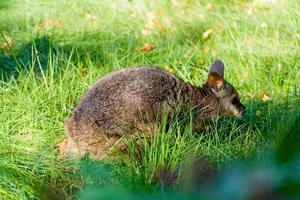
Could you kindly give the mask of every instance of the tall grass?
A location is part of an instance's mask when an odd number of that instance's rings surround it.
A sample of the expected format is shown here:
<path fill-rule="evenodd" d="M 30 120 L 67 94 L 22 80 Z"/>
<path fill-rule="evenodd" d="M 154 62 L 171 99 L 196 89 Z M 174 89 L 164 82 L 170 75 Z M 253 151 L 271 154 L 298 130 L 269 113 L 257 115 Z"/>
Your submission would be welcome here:
<path fill-rule="evenodd" d="M 136 197 L 134 192 L 152 190 L 157 183 L 161 189 L 159 172 L 163 167 L 175 173 L 178 181 L 183 177 L 185 163 L 193 157 L 203 156 L 208 157 L 219 165 L 243 158 L 256 157 L 274 146 L 273 138 L 280 143 L 281 139 L 278 135 L 287 134 L 298 117 L 300 76 L 299 65 L 299 49 L 300 5 L 297 0 L 285 1 L 267 1 L 263 0 L 245 1 L 139 1 L 68 1 L 12 0 L 0 3 L 0 191 L 0 197 L 4 199 L 71 199 L 76 197 L 82 188 L 96 189 L 110 186 L 124 189 L 122 194 Z M 65 160 L 58 155 L 55 145 L 66 137 L 63 127 L 64 121 L 71 113 L 79 99 L 94 81 L 108 73 L 122 68 L 146 64 L 157 65 L 194 85 L 201 85 L 206 79 L 208 66 L 216 56 L 226 63 L 225 78 L 236 87 L 247 109 L 247 113 L 244 119 L 225 118 L 214 121 L 209 130 L 198 133 L 193 132 L 189 121 L 176 120 L 169 126 L 163 121 L 159 122 L 155 134 L 148 139 L 144 137 L 129 146 L 127 155 L 119 155 L 118 160 L 98 162 L 87 159 L 80 160 Z M 147 43 L 152 45 L 152 49 L 144 48 Z M 282 148 L 288 148 L 288 144 L 282 142 Z M 178 190 L 169 195 L 179 195 Z M 115 191 L 107 189 L 106 194 Z"/>

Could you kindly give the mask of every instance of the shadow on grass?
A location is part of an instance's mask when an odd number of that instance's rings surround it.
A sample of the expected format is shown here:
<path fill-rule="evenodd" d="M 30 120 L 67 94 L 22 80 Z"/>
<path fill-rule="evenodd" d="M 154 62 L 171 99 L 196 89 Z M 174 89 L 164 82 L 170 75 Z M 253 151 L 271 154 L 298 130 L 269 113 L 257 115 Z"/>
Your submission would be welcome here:
<path fill-rule="evenodd" d="M 34 71 L 37 72 L 46 71 L 49 59 L 49 53 L 51 50 L 54 55 L 56 51 L 56 47 L 50 42 L 48 37 L 45 36 L 40 38 L 35 39 L 34 41 L 24 45 L 19 49 L 16 55 L 9 55 L 2 50 L 0 52 L 0 80 L 4 81 L 9 79 L 13 77 L 17 78 L 20 71 L 25 70 L 29 70 L 30 67 L 33 67 Z"/>
<path fill-rule="evenodd" d="M 70 61 L 75 65 L 80 63 L 81 65 L 89 64 L 92 62 L 97 63 L 97 65 L 103 65 L 110 58 L 106 58 L 103 49 L 104 47 L 94 41 L 85 43 L 85 40 L 79 42 L 75 42 L 70 44 L 65 44 L 59 45 L 54 42 L 47 36 L 43 36 L 37 38 L 31 42 L 25 44 L 15 53 L 10 52 L 4 49 L 0 49 L 0 80 L 6 81 L 12 78 L 18 78 L 19 74 L 24 71 L 28 71 L 33 69 L 36 76 L 42 72 L 46 72 L 52 59 L 57 58 L 59 63 L 59 67 L 66 66 L 66 62 Z M 110 52 L 111 51 L 115 51 L 116 45 L 113 46 L 112 42 L 108 42 L 110 43 L 104 48 L 108 48 Z M 94 36 L 98 34 L 90 34 L 88 32 L 85 39 L 87 40 L 91 37 L 96 37 Z M 121 41 L 119 41 L 118 45 L 122 46 L 126 44 L 121 44 Z"/>
<path fill-rule="evenodd" d="M 119 32 L 117 36 L 109 32 L 86 32 L 78 36 L 70 34 L 58 39 L 55 35 L 50 37 L 46 35 L 35 38 L 32 42 L 22 45 L 19 49 L 7 51 L 9 50 L 0 49 L 0 79 L 5 81 L 13 77 L 17 78 L 19 73 L 32 67 L 37 72 L 41 70 L 45 71 L 49 63 L 49 56 L 58 57 L 60 62 L 72 61 L 75 65 L 80 63 L 87 66 L 91 63 L 97 66 L 113 66 L 121 64 L 125 67 L 127 66 L 148 64 L 159 65 L 162 63 L 178 63 L 181 65 L 185 62 L 185 58 L 178 58 L 178 50 L 183 56 L 187 50 L 196 45 L 202 46 L 205 42 L 203 39 L 198 37 L 206 28 L 197 24 L 187 26 L 189 31 L 184 33 L 180 32 L 174 33 L 170 39 L 169 33 L 163 33 L 153 36 L 153 39 L 138 38 L 133 32 L 132 34 Z M 152 42 L 155 46 L 168 47 L 174 49 L 174 52 L 169 52 L 168 48 L 155 48 L 152 50 L 142 50 L 147 42 Z M 198 65 L 199 56 L 193 55 L 189 60 L 191 68 Z M 185 48 L 179 48 L 183 46 Z"/>

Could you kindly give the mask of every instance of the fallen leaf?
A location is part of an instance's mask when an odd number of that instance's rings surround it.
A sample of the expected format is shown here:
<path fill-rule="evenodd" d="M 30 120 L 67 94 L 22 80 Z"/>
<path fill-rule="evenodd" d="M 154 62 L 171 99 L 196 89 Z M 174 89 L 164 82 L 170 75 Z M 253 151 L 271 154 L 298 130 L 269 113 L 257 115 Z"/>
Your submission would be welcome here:
<path fill-rule="evenodd" d="M 212 34 L 213 30 L 214 29 L 209 29 L 205 31 L 202 35 L 203 39 L 206 39 L 207 38 Z"/>
<path fill-rule="evenodd" d="M 251 5 L 247 7 L 246 9 L 246 13 L 249 17 L 250 16 L 253 14 L 254 7 L 255 6 Z"/>
<path fill-rule="evenodd" d="M 8 195 L 6 194 L 8 194 L 4 189 L 0 188 L 0 194 Z"/>
<path fill-rule="evenodd" d="M 278 65 L 277 63 L 277 67 L 280 71 L 282 68 L 282 64 L 280 62 Z"/>
<path fill-rule="evenodd" d="M 193 51 L 193 49 L 191 48 L 189 49 L 188 49 L 185 53 L 183 57 L 186 59 L 188 58 Z"/>
<path fill-rule="evenodd" d="M 215 27 L 218 29 L 223 29 L 224 27 L 224 26 L 221 22 L 217 21 L 216 23 L 215 21 Z"/>
<path fill-rule="evenodd" d="M 265 101 L 263 102 L 271 100 L 271 97 L 265 92 L 263 92 L 261 97 L 262 101 Z"/>
<path fill-rule="evenodd" d="M 42 162 L 45 164 L 49 164 L 49 160 L 47 159 L 46 159 Z"/>
<path fill-rule="evenodd" d="M 205 7 L 205 9 L 209 11 L 213 9 L 213 5 L 211 3 L 207 3 Z"/>
<path fill-rule="evenodd" d="M 178 4 L 177 0 L 171 0 L 172 4 L 175 6 L 179 5 Z"/>
<path fill-rule="evenodd" d="M 84 64 L 79 63 L 78 66 L 79 72 L 82 77 L 85 77 L 87 74 L 87 69 L 82 65 Z"/>
<path fill-rule="evenodd" d="M 209 54 L 209 50 L 210 51 L 208 47 L 204 47 L 204 52 L 205 54 Z"/>
<path fill-rule="evenodd" d="M 259 3 L 264 4 L 273 4 L 277 3 L 277 0 L 262 0 L 260 1 L 259 2 Z"/>
<path fill-rule="evenodd" d="M 162 32 L 166 30 L 166 27 L 161 23 L 157 20 L 154 20 L 153 23 L 153 27 L 154 27 L 160 32 Z"/>
<path fill-rule="evenodd" d="M 68 141 L 69 140 L 65 139 L 64 140 L 56 145 L 55 144 L 55 149 L 56 147 L 59 151 L 59 153 L 61 156 L 65 155 L 66 151 L 65 153 L 67 143 Z"/>
<path fill-rule="evenodd" d="M 255 113 L 256 116 L 260 116 L 261 115 L 261 111 L 260 110 L 256 110 Z"/>
<path fill-rule="evenodd" d="M 202 59 L 199 59 L 198 63 L 201 65 L 202 65 L 206 62 Z"/>
<path fill-rule="evenodd" d="M 46 22 L 41 23 L 38 25 L 40 29 L 44 29 L 48 27 L 60 27 L 60 21 L 56 19 L 49 19 L 45 21 Z"/>
<path fill-rule="evenodd" d="M 247 92 L 242 94 L 244 95 L 243 96 L 251 98 L 254 98 L 255 96 L 255 94 L 253 93 Z"/>
<path fill-rule="evenodd" d="M 145 26 L 145 29 L 151 30 L 152 29 L 156 29 L 160 32 L 162 32 L 166 30 L 167 28 L 164 24 L 169 25 L 171 24 L 170 20 L 166 15 L 164 12 L 150 12 L 147 14 L 148 20 L 148 21 Z"/>
<path fill-rule="evenodd" d="M 117 6 L 116 2 L 111 2 L 111 6 L 112 10 L 116 10 L 118 6 Z"/>
<path fill-rule="evenodd" d="M 151 35 L 152 34 L 151 30 L 147 29 L 144 29 L 141 31 L 142 35 L 147 36 Z"/>
<path fill-rule="evenodd" d="M 262 27 L 260 28 L 266 28 L 267 27 L 267 23 L 266 22 L 262 22 L 260 26 Z"/>
<path fill-rule="evenodd" d="M 13 42 L 12 38 L 7 35 L 3 33 L 2 34 L 2 35 L 5 41 L 5 45 L 3 46 L 2 47 L 2 48 L 7 47 L 9 49 L 12 47 L 13 43 Z"/>
<path fill-rule="evenodd" d="M 213 49 L 211 52 L 211 54 L 213 57 L 217 57 L 217 51 Z"/>
<path fill-rule="evenodd" d="M 241 78 L 243 81 L 248 79 L 249 75 L 248 71 L 244 70 L 243 70 L 241 74 Z"/>
<path fill-rule="evenodd" d="M 96 20 L 96 16 L 91 14 L 92 13 L 87 13 L 86 16 L 87 19 L 92 20 Z"/>
<path fill-rule="evenodd" d="M 232 24 L 233 27 L 236 31 L 238 29 L 238 25 L 237 21 L 234 21 Z"/>
<path fill-rule="evenodd" d="M 169 65 L 165 65 L 164 68 L 165 70 L 171 73 L 174 73 L 174 71 Z"/>
<path fill-rule="evenodd" d="M 11 91 L 11 88 L 7 87 L 3 89 L 4 92 L 8 92 Z"/>
<path fill-rule="evenodd" d="M 153 50 L 155 47 L 153 44 L 149 43 L 144 43 L 143 47 L 138 50 L 142 51 L 140 52 L 147 53 Z"/>
<path fill-rule="evenodd" d="M 207 16 L 206 15 L 202 13 L 199 13 L 195 16 L 198 17 L 200 21 L 203 21 L 207 19 Z"/>
<path fill-rule="evenodd" d="M 171 25 L 171 21 L 169 17 L 168 16 L 164 16 L 163 19 L 164 24 L 167 24 L 165 25 L 170 26 Z"/>
<path fill-rule="evenodd" d="M 251 46 L 253 44 L 253 40 L 249 38 L 250 39 L 247 39 L 244 41 L 247 46 Z"/>

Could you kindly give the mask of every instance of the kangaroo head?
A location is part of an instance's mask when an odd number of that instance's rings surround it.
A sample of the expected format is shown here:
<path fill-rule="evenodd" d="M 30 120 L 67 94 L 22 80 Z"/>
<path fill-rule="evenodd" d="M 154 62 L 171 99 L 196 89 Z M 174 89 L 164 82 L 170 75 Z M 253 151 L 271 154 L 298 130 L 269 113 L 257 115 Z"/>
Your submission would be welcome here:
<path fill-rule="evenodd" d="M 224 116 L 232 115 L 238 117 L 242 117 L 245 112 L 245 106 L 240 102 L 238 93 L 237 92 L 233 86 L 228 82 L 224 80 L 224 66 L 223 62 L 219 60 L 215 60 L 213 64 L 211 66 L 209 71 L 207 83 L 209 87 L 218 100 L 219 111 L 219 115 Z"/>

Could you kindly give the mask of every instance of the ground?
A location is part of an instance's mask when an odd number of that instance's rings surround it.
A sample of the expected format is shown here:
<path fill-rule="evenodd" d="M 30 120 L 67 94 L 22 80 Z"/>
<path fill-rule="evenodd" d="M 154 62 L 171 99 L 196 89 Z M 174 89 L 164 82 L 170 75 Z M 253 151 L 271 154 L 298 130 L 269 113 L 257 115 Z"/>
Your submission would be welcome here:
<path fill-rule="evenodd" d="M 300 3 L 296 0 L 262 0 L 244 1 L 240 0 L 182 1 L 111 1 L 105 0 L 78 1 L 56 0 L 52 1 L 36 0 L 10 0 L 0 2 L 0 160 L 0 199 L 70 199 L 78 197 L 85 188 L 93 188 L 114 185 L 133 191 L 144 189 L 148 191 L 155 183 L 155 171 L 160 166 L 167 165 L 171 168 L 178 168 L 190 153 L 207 156 L 221 165 L 225 162 L 255 156 L 272 147 L 273 140 L 284 125 L 289 123 L 299 108 L 300 78 L 300 12 Z M 64 122 L 70 115 L 79 99 L 93 82 L 108 73 L 122 68 L 148 64 L 158 66 L 174 74 L 190 84 L 200 86 L 206 79 L 208 67 L 216 57 L 220 59 L 226 64 L 225 77 L 238 89 L 242 102 L 247 106 L 247 115 L 242 119 L 220 119 L 213 123 L 211 129 L 204 133 L 194 133 L 177 121 L 167 134 L 163 127 L 158 128 L 156 138 L 150 147 L 146 145 L 140 156 L 134 151 L 129 152 L 129 159 L 121 157 L 112 161 L 95 162 L 88 159 L 78 160 L 67 160 L 60 157 L 54 146 L 65 138 Z M 175 144 L 171 142 L 175 135 Z"/>

